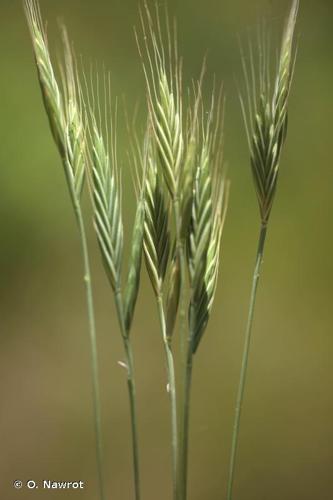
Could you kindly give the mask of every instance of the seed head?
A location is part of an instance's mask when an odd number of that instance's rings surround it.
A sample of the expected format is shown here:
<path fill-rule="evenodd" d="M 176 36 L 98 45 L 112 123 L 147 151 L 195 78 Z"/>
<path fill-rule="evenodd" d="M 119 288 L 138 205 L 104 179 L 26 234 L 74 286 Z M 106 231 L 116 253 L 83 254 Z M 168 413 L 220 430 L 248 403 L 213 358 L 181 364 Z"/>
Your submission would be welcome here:
<path fill-rule="evenodd" d="M 241 97 L 241 102 L 250 150 L 251 164 L 259 205 L 262 224 L 266 225 L 270 215 L 276 189 L 282 150 L 286 139 L 288 118 L 288 101 L 293 74 L 294 60 L 293 41 L 298 8 L 298 0 L 294 0 L 289 17 L 287 21 L 282 39 L 278 68 L 273 83 L 270 71 L 268 57 L 266 48 L 260 47 L 259 56 L 259 76 L 256 80 L 252 48 L 250 52 L 251 64 L 251 71 L 248 70 L 243 55 L 243 65 L 248 95 L 248 110 L 245 109 L 244 101 Z M 249 74 L 251 73 L 251 84 Z"/>
<path fill-rule="evenodd" d="M 25 0 L 25 9 L 32 40 L 38 75 L 45 108 L 49 121 L 52 134 L 62 160 L 69 189 L 73 204 L 76 205 L 81 195 L 84 179 L 86 152 L 86 146 L 84 112 L 82 105 L 80 84 L 74 62 L 71 48 L 68 39 L 66 29 L 62 27 L 64 50 L 65 69 L 62 69 L 62 87 L 58 84 L 50 57 L 45 29 L 43 27 L 39 5 L 35 0 Z"/>

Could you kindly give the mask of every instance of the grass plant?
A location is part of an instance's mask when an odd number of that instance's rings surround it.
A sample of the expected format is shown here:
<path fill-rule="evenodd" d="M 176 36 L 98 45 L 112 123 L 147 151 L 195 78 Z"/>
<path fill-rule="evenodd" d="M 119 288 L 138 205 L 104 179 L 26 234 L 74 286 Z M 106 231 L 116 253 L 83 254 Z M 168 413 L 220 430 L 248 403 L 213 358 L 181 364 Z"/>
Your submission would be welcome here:
<path fill-rule="evenodd" d="M 146 50 L 142 57 L 147 86 L 148 104 L 156 154 L 153 163 L 152 173 L 154 181 L 148 190 L 148 221 L 152 221 L 145 245 L 149 272 L 160 306 L 160 317 L 166 343 L 171 343 L 171 332 L 165 331 L 164 318 L 160 286 L 163 282 L 166 270 L 165 265 L 169 251 L 169 236 L 167 230 L 168 220 L 164 206 L 168 204 L 163 201 L 164 193 L 168 194 L 174 220 L 172 241 L 174 250 L 172 257 L 173 268 L 170 274 L 169 298 L 171 323 L 174 327 L 180 295 L 180 316 L 187 307 L 188 324 L 185 330 L 180 317 L 180 334 L 185 357 L 181 372 L 182 376 L 178 440 L 174 437 L 174 498 L 180 500 L 187 499 L 187 466 L 189 434 L 190 399 L 193 358 L 206 328 L 214 299 L 218 274 L 220 245 L 227 204 L 227 184 L 222 174 L 223 156 L 222 126 L 223 122 L 223 92 L 217 98 L 213 90 L 210 110 L 206 111 L 201 92 L 201 79 L 188 94 L 192 96 L 184 114 L 182 71 L 178 54 L 176 34 L 173 38 L 167 18 L 164 43 L 158 8 L 154 20 L 146 4 L 145 15 L 141 17 Z M 160 188 L 159 174 L 164 183 L 164 192 Z M 186 276 L 188 276 L 189 294 L 186 293 Z M 174 399 L 172 415 L 176 412 Z M 177 459 L 175 447 L 179 442 Z M 176 426 L 174 421 L 173 434 Z"/>
<path fill-rule="evenodd" d="M 125 361 L 124 366 L 127 371 L 127 380 L 129 397 L 132 438 L 135 496 L 135 500 L 140 500 L 140 481 L 136 391 L 132 344 L 130 335 L 139 288 L 143 247 L 145 208 L 144 181 L 138 189 L 139 194 L 135 218 L 127 276 L 124 284 L 122 275 L 124 242 L 123 241 L 122 192 L 120 168 L 117 153 L 117 111 L 115 112 L 114 119 L 107 123 L 112 114 L 110 85 L 104 77 L 104 103 L 100 102 L 98 88 L 96 92 L 95 112 L 92 105 L 88 104 L 90 119 L 90 134 L 91 152 L 89 165 L 91 169 L 88 173 L 91 185 L 94 215 L 94 225 L 105 271 L 112 289 L 125 353 Z M 104 126 L 100 111 L 103 106 L 105 113 Z"/>
<path fill-rule="evenodd" d="M 82 251 L 90 338 L 93 391 L 93 398 L 96 444 L 96 449 L 99 483 L 100 499 L 105 500 L 103 472 L 103 461 L 98 368 L 98 360 L 94 308 L 88 248 L 85 225 L 81 205 L 81 195 L 85 179 L 86 155 L 86 128 L 80 87 L 70 46 L 65 28 L 62 28 L 65 54 L 65 65 L 62 70 L 62 87 L 58 84 L 50 57 L 45 29 L 44 29 L 38 4 L 35 0 L 25 0 L 25 9 L 31 36 L 38 76 L 45 108 L 49 120 L 51 131 L 62 161 L 70 196 L 76 219 Z"/>
<path fill-rule="evenodd" d="M 170 263 L 170 236 L 168 206 L 157 166 L 157 157 L 155 148 L 150 147 L 148 151 L 148 167 L 146 187 L 146 210 L 144 244 L 147 270 L 152 284 L 157 303 L 158 314 L 166 358 L 167 376 L 167 389 L 170 397 L 171 413 L 172 455 L 173 489 L 174 500 L 178 498 L 178 486 L 177 482 L 178 472 L 178 427 L 175 367 L 172 349 L 172 337 L 175 315 L 175 311 L 170 314 L 170 307 L 173 303 L 176 310 L 179 294 L 179 271 L 174 267 L 178 262 L 177 257 Z M 168 310 L 173 322 L 167 321 L 165 300 L 164 300 L 167 270 L 170 265 L 172 269 L 169 278 L 169 289 L 167 297 Z"/>
<path fill-rule="evenodd" d="M 294 0 L 291 9 L 283 34 L 279 60 L 274 80 L 272 78 L 265 42 L 259 48 L 259 74 L 257 79 L 252 51 L 250 55 L 251 66 L 249 71 L 243 56 L 243 64 L 247 93 L 247 106 L 241 96 L 241 103 L 250 153 L 252 171 L 260 212 L 260 230 L 251 294 L 245 338 L 233 431 L 227 496 L 227 500 L 232 500 L 235 469 L 241 417 L 245 388 L 257 291 L 266 238 L 268 224 L 276 190 L 281 156 L 287 133 L 288 115 L 288 101 L 292 80 L 295 59 L 294 54 L 294 34 L 299 4 L 298 0 Z"/>

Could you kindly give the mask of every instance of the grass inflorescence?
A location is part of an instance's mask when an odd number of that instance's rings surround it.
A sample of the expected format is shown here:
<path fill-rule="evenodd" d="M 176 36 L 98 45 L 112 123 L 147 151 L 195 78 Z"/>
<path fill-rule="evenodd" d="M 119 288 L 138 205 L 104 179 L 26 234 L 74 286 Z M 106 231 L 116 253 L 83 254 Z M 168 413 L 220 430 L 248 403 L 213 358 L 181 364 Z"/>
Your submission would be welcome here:
<path fill-rule="evenodd" d="M 288 100 L 291 86 L 295 60 L 294 41 L 294 34 L 299 4 L 299 0 L 293 0 L 291 10 L 283 33 L 279 58 L 276 72 L 272 75 L 267 47 L 259 45 L 259 75 L 256 79 L 253 57 L 251 54 L 251 68 L 249 72 L 245 62 L 243 58 L 244 73 L 247 90 L 248 108 L 247 112 L 242 96 L 241 103 L 250 153 L 250 160 L 260 213 L 260 229 L 247 323 L 234 422 L 228 483 L 227 500 L 232 500 L 234 479 L 240 424 L 250 349 L 256 297 L 267 232 L 267 228 L 276 191 L 281 157 L 287 134 L 288 116 Z M 253 76 L 251 84 L 249 73 Z"/>
<path fill-rule="evenodd" d="M 81 89 L 75 65 L 66 30 L 62 28 L 64 46 L 65 62 L 63 71 L 62 86 L 58 83 L 52 63 L 47 41 L 46 32 L 42 22 L 39 6 L 35 0 L 25 0 L 25 9 L 33 46 L 38 76 L 45 108 L 49 121 L 52 134 L 61 158 L 72 203 L 77 223 L 82 251 L 90 337 L 93 390 L 93 400 L 96 438 L 96 448 L 99 483 L 100 499 L 104 500 L 103 460 L 99 386 L 97 346 L 94 309 L 88 248 L 85 225 L 81 207 L 81 195 L 85 178 L 86 160 L 86 127 L 84 107 L 81 97 Z"/>

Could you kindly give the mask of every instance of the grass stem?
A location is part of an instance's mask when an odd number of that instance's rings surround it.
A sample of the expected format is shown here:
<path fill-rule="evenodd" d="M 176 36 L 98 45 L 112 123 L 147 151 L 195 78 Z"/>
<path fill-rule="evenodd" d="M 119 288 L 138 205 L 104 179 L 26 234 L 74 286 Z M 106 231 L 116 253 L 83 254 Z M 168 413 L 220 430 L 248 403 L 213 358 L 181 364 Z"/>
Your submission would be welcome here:
<path fill-rule="evenodd" d="M 245 335 L 245 340 L 242 361 L 240 378 L 236 404 L 234 423 L 233 429 L 232 440 L 230 463 L 227 491 L 227 500 L 232 500 L 233 489 L 235 468 L 239 436 L 241 415 L 243 403 L 245 388 L 248 363 L 251 343 L 252 331 L 257 291 L 260 274 L 260 270 L 263 259 L 265 241 L 266 239 L 267 225 L 263 224 L 261 226 L 255 266 L 253 277 L 252 287 L 248 317 Z"/>
<path fill-rule="evenodd" d="M 87 240 L 84 222 L 80 204 L 78 204 L 75 208 L 76 215 L 79 231 L 82 250 L 84 270 L 84 279 L 86 294 L 89 328 L 91 351 L 92 380 L 93 390 L 93 402 L 96 443 L 96 453 L 99 485 L 100 497 L 101 500 L 105 500 L 103 465 L 102 437 L 101 424 L 100 397 L 98 370 L 98 363 L 97 346 L 95 320 L 92 288 L 89 258 Z"/>
<path fill-rule="evenodd" d="M 183 415 L 182 438 L 182 459 L 181 463 L 182 477 L 182 494 L 181 499 L 186 500 L 187 496 L 187 486 L 188 464 L 189 433 L 190 413 L 190 401 L 192 381 L 193 353 L 189 342 L 189 346 L 187 356 L 185 376 L 184 387 L 184 400 L 183 402 L 184 406 Z"/>
<path fill-rule="evenodd" d="M 176 386 L 174 362 L 173 356 L 169 339 L 167 337 L 165 316 L 162 296 L 158 296 L 157 301 L 159 317 L 166 357 L 168 388 L 168 392 L 170 397 L 171 411 L 171 421 L 172 443 L 172 460 L 173 482 L 173 496 L 174 500 L 178 500 L 178 456 L 178 432 L 177 409 L 177 403 Z"/>
<path fill-rule="evenodd" d="M 139 457 L 138 434 L 137 418 L 136 399 L 136 390 L 134 372 L 134 367 L 132 347 L 128 332 L 126 331 L 123 305 L 121 292 L 119 291 L 115 293 L 115 299 L 118 317 L 120 325 L 125 354 L 125 359 L 127 370 L 127 381 L 129 398 L 132 439 L 133 460 L 134 476 L 135 500 L 140 500 L 140 480 Z"/>
<path fill-rule="evenodd" d="M 179 500 L 184 500 L 185 498 L 186 484 L 186 472 L 184 468 L 186 462 L 184 454 L 187 454 L 187 449 L 184 449 L 184 435 L 185 431 L 184 426 L 186 409 L 185 407 L 186 403 L 185 399 L 186 388 L 185 390 L 186 380 L 186 359 L 188 355 L 188 345 L 186 333 L 186 292 L 185 288 L 186 272 L 186 263 L 183 243 L 181 233 L 181 215 L 179 198 L 175 197 L 173 201 L 173 207 L 176 232 L 176 242 L 180 268 L 180 295 L 179 318 L 179 333 L 180 341 L 181 363 L 181 371 L 180 386 L 181 394 L 183 394 L 183 400 L 181 401 L 179 418 L 181 423 L 179 433 L 179 456 L 178 465 L 179 467 L 177 476 L 178 478 L 178 488 Z"/>

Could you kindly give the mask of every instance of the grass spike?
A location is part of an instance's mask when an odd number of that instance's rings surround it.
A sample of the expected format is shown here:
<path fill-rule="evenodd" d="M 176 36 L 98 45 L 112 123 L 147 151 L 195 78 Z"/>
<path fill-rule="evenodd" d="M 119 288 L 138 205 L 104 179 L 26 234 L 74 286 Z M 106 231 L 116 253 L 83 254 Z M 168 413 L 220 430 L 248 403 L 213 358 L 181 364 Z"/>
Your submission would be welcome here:
<path fill-rule="evenodd" d="M 256 63 L 253 52 L 252 45 L 250 45 L 250 65 L 251 81 L 250 81 L 244 55 L 242 52 L 242 62 L 248 101 L 248 110 L 245 109 L 244 100 L 241 96 L 241 106 L 250 148 L 252 170 L 259 206 L 262 223 L 267 225 L 273 203 L 277 182 L 282 151 L 286 137 L 288 118 L 288 113 L 287 109 L 293 72 L 294 56 L 294 33 L 299 1 L 294 0 L 284 30 L 275 78 L 272 86 L 270 74 L 268 48 L 264 46 L 259 48 L 259 75 L 257 79 L 255 68 Z"/>
<path fill-rule="evenodd" d="M 144 240 L 144 249 L 147 269 L 156 295 L 160 296 L 165 277 L 170 253 L 170 239 L 169 230 L 168 211 L 160 181 L 156 164 L 156 158 L 153 152 L 149 151 L 148 167 L 146 183 L 145 204 L 146 210 Z"/>
<path fill-rule="evenodd" d="M 261 71 L 267 73 L 261 76 L 261 81 L 266 81 L 266 88 L 255 89 L 257 96 L 252 104 L 255 109 L 255 116 L 246 117 L 244 102 L 241 98 L 242 111 L 245 118 L 245 127 L 248 135 L 252 170 L 260 210 L 261 222 L 251 293 L 242 359 L 241 370 L 237 396 L 235 415 L 232 438 L 230 462 L 227 490 L 227 500 L 232 500 L 236 460 L 237 456 L 241 417 L 246 381 L 252 335 L 252 330 L 257 292 L 267 233 L 267 227 L 275 195 L 281 155 L 287 132 L 288 114 L 288 101 L 294 68 L 294 33 L 299 3 L 298 0 L 293 0 L 282 38 L 281 48 L 272 91 L 270 68 L 262 66 Z"/>

